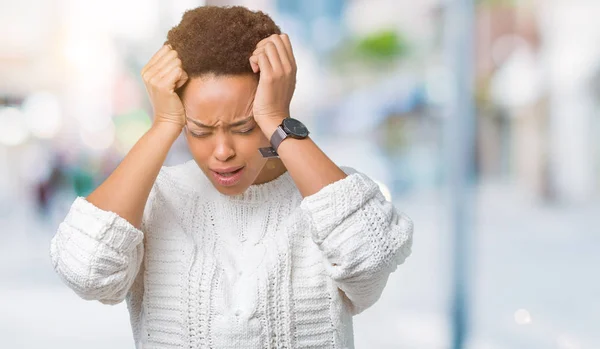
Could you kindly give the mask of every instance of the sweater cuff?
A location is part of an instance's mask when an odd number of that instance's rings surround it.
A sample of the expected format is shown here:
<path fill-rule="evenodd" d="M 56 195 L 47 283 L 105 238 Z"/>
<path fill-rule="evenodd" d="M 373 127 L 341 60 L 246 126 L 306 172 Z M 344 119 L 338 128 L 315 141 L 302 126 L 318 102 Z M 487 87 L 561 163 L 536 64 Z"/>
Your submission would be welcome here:
<path fill-rule="evenodd" d="M 345 178 L 330 184 L 311 196 L 305 197 L 301 203 L 300 208 L 309 215 L 316 230 L 315 242 L 320 244 L 325 239 L 332 229 L 339 225 L 348 217 L 363 206 L 379 192 L 379 186 L 367 176 L 358 172 L 350 174 Z"/>
<path fill-rule="evenodd" d="M 143 233 L 126 220 L 113 212 L 103 210 L 92 204 L 82 197 L 78 197 L 73 203 L 70 211 L 65 219 L 65 223 L 71 227 L 97 241 L 106 245 L 116 251 L 124 253 L 130 252 L 133 249 L 143 240 Z"/>

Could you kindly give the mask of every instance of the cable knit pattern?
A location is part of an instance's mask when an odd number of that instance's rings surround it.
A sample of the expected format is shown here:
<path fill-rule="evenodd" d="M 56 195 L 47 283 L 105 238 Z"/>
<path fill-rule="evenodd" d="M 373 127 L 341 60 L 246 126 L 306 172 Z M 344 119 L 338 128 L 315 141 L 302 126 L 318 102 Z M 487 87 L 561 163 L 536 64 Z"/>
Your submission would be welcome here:
<path fill-rule="evenodd" d="M 101 210 L 82 198 L 77 198 L 51 242 L 51 257 L 56 272 L 81 298 L 114 304 L 127 300 L 136 348 L 353 348 L 352 316 L 371 306 L 380 296 L 390 274 L 410 253 L 413 226 L 409 218 L 384 199 L 376 183 L 364 175 L 350 168 L 342 168 L 349 176 L 303 199 L 288 172 L 268 183 L 250 186 L 243 194 L 227 197 L 216 190 L 192 160 L 182 165 L 162 168 L 146 203 L 141 231 L 116 214 Z"/>

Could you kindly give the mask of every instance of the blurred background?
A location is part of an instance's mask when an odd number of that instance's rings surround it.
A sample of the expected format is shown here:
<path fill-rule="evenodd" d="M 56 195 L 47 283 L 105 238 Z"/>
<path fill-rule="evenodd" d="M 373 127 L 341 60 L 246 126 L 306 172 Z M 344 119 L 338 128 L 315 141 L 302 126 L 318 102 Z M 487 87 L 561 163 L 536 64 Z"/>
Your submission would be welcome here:
<path fill-rule="evenodd" d="M 415 221 L 414 255 L 392 275 L 383 296 L 375 306 L 355 318 L 356 348 L 584 349 L 600 347 L 600 223 L 600 0 L 418 0 L 247 0 L 243 1 L 155 0 L 88 1 L 64 0 L 0 1 L 0 281 L 0 336 L 3 348 L 132 348 L 133 342 L 125 305 L 109 306 L 81 300 L 54 275 L 49 258 L 49 242 L 76 196 L 86 196 L 108 175 L 151 124 L 151 110 L 139 72 L 186 10 L 201 5 L 242 5 L 269 13 L 292 40 L 299 65 L 297 86 L 291 115 L 304 121 L 323 150 L 339 164 L 355 167 L 378 181 L 391 200 Z M 191 158 L 183 141 L 179 140 L 169 154 L 168 166 Z"/>

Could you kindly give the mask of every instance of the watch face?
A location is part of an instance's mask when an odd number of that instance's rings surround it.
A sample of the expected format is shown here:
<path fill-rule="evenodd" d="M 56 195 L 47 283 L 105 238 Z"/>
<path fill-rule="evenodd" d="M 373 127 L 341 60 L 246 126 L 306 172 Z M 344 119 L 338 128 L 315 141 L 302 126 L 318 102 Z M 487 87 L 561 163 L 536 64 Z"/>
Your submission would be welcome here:
<path fill-rule="evenodd" d="M 293 137 L 301 138 L 305 138 L 308 136 L 309 132 L 305 125 L 303 123 L 296 119 L 291 118 L 287 118 L 283 120 L 283 125 L 286 131 Z"/>

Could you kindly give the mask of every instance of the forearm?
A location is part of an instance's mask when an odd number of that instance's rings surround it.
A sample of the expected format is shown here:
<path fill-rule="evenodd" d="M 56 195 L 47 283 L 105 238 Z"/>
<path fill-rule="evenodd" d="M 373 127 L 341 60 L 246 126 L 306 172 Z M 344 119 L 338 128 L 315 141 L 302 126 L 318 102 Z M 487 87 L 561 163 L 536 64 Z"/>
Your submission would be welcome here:
<path fill-rule="evenodd" d="M 280 158 L 289 172 L 300 192 L 303 197 L 307 197 L 316 193 L 326 186 L 339 180 L 344 179 L 346 175 L 314 142 L 310 137 L 301 140 L 290 138 L 284 140 L 277 149 Z M 263 126 L 265 134 L 269 135 L 273 133 L 277 126 L 274 122 L 273 125 Z"/>
<path fill-rule="evenodd" d="M 301 140 L 293 139 L 285 140 L 279 147 L 278 152 L 280 157 L 300 191 L 303 197 L 312 195 L 328 185 L 346 177 L 346 174 L 309 138 Z"/>
<path fill-rule="evenodd" d="M 145 205 L 152 187 L 171 147 L 181 131 L 181 126 L 165 122 L 155 123 L 155 124 L 134 146 L 110 176 L 96 189 L 87 197 L 88 201 L 100 209 L 113 212 L 125 219 L 136 227 L 140 227 Z"/>

